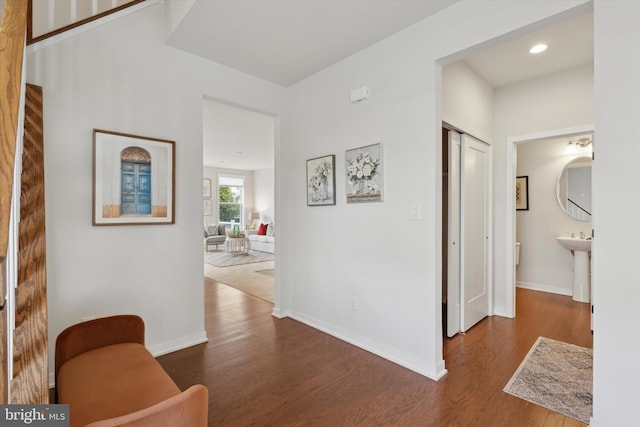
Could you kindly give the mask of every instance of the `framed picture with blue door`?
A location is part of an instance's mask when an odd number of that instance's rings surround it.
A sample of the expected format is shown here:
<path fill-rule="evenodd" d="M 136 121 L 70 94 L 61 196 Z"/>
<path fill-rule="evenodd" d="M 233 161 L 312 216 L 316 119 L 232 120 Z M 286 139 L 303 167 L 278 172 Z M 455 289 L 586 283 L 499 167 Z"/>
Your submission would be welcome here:
<path fill-rule="evenodd" d="M 96 129 L 94 129 L 93 202 L 93 226 L 116 225 L 175 224 L 175 141 Z"/>

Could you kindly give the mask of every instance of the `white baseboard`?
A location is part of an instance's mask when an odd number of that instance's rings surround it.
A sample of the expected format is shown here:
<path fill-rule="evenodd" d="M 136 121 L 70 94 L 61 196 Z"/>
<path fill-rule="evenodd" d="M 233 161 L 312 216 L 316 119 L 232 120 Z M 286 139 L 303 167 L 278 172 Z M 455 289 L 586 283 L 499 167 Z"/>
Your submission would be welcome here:
<path fill-rule="evenodd" d="M 516 287 L 532 290 L 539 291 L 556 294 L 568 296 L 572 296 L 572 289 L 562 288 L 558 287 L 539 284 L 527 282 L 516 282 Z"/>
<path fill-rule="evenodd" d="M 205 330 L 200 333 L 182 337 L 176 340 L 166 342 L 147 346 L 148 349 L 152 354 L 155 357 L 181 350 L 192 346 L 208 342 L 208 338 Z"/>
<path fill-rule="evenodd" d="M 278 318 L 278 319 L 282 319 L 288 317 L 289 317 L 289 315 L 288 311 L 284 310 L 282 310 L 278 307 L 274 306 L 274 308 L 272 311 L 272 316 Z"/>
<path fill-rule="evenodd" d="M 394 355 L 390 349 L 381 349 L 365 343 L 360 339 L 347 336 L 332 329 L 330 325 L 327 325 L 323 322 L 300 313 L 289 313 L 289 317 L 306 325 L 360 348 L 406 368 L 435 381 L 439 381 L 448 371 L 444 368 L 444 361 L 440 361 L 432 370 L 425 370 L 405 361 L 400 359 Z"/>

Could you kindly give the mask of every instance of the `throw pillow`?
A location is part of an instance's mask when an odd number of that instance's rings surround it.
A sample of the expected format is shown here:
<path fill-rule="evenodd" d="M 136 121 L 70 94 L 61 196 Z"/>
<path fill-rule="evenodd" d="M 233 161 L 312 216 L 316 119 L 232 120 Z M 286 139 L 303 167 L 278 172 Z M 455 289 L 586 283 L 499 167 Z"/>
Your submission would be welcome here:
<path fill-rule="evenodd" d="M 213 224 L 205 224 L 204 230 L 205 232 L 205 237 L 214 236 L 218 235 L 218 226 Z"/>
<path fill-rule="evenodd" d="M 258 235 L 266 235 L 267 233 L 267 231 L 268 225 L 264 223 L 261 223 L 258 230 Z"/>
<path fill-rule="evenodd" d="M 275 227 L 273 223 L 270 223 L 267 228 L 266 233 L 267 236 L 272 236 L 272 238 L 275 234 Z"/>

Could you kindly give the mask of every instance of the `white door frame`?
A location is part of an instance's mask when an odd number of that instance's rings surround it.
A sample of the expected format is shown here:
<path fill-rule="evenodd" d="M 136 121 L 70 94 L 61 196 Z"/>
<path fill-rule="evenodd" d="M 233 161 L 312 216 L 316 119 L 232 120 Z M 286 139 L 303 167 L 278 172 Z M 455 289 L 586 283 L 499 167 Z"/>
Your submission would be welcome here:
<path fill-rule="evenodd" d="M 516 212 L 515 207 L 515 186 L 517 161 L 516 154 L 516 145 L 521 143 L 532 142 L 539 140 L 562 137 L 594 132 L 593 124 L 561 129 L 546 131 L 507 138 L 506 148 L 505 195 L 506 223 L 505 248 L 506 260 L 512 260 L 505 263 L 505 272 L 506 281 L 505 298 L 506 302 L 505 311 L 505 315 L 510 318 L 516 317 L 516 305 L 515 248 L 516 223 L 515 216 Z"/>

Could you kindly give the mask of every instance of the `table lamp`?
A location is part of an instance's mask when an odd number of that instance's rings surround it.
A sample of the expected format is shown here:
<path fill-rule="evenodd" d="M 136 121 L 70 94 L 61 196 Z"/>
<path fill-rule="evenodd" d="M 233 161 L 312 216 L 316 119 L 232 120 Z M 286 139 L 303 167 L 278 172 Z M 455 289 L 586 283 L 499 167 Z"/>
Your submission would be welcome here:
<path fill-rule="evenodd" d="M 251 221 L 252 219 L 251 228 L 256 230 L 257 226 L 256 222 L 259 221 L 260 217 L 260 216 L 259 212 L 252 212 L 250 216 Z"/>

